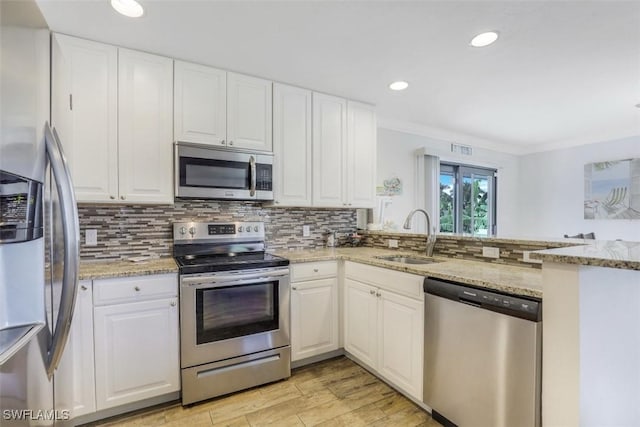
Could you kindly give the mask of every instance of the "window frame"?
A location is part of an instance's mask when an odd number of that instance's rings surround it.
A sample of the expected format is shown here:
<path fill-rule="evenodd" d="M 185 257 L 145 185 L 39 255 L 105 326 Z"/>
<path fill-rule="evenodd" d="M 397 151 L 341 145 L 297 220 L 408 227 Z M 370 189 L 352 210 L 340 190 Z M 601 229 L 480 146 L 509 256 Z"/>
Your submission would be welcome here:
<path fill-rule="evenodd" d="M 453 177 L 453 187 L 454 191 L 453 200 L 453 233 L 463 233 L 463 224 L 462 205 L 464 177 L 477 175 L 489 177 L 488 182 L 488 193 L 491 200 L 488 204 L 488 232 L 487 236 L 495 236 L 497 232 L 497 169 L 487 167 L 443 161 L 441 161 L 438 182 L 438 194 L 440 194 L 441 177 L 444 173 Z M 441 232 L 442 223 L 440 220 L 441 206 L 438 213 L 439 217 L 440 231 Z M 472 231 L 471 235 L 481 235 Z M 472 221 L 472 230 L 474 229 Z"/>

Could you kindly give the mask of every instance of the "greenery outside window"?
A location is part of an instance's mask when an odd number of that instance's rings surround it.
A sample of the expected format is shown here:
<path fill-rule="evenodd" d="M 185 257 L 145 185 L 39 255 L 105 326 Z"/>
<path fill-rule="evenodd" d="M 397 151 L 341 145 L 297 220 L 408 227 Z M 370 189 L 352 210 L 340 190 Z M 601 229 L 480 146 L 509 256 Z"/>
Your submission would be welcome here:
<path fill-rule="evenodd" d="M 440 170 L 439 184 L 440 192 L 440 232 L 459 233 L 483 236 L 496 235 L 496 199 L 497 171 L 492 169 L 449 163 L 440 163 Z"/>

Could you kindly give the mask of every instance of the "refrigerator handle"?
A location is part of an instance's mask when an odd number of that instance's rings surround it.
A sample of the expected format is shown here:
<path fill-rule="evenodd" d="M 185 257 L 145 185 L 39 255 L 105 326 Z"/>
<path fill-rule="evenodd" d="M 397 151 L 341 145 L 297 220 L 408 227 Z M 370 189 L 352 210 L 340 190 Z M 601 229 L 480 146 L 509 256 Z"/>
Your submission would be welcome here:
<path fill-rule="evenodd" d="M 50 378 L 58 365 L 62 356 L 64 348 L 68 338 L 75 304 L 78 281 L 79 259 L 79 224 L 77 206 L 69 170 L 57 132 L 46 123 L 45 130 L 46 151 L 56 183 L 56 188 L 59 197 L 64 239 L 64 257 L 63 276 L 60 305 L 57 319 L 55 321 L 54 333 L 48 353 L 47 362 L 47 373 Z"/>

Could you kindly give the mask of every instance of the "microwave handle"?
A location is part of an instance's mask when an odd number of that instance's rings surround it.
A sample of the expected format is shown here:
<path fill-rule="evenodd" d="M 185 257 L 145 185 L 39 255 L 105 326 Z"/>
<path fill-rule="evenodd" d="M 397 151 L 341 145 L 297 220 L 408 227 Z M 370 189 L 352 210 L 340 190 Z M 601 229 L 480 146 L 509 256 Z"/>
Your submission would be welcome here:
<path fill-rule="evenodd" d="M 256 165 L 256 161 L 254 156 L 250 156 L 249 165 L 250 163 L 250 196 L 255 196 L 256 192 L 256 182 L 257 178 Z"/>

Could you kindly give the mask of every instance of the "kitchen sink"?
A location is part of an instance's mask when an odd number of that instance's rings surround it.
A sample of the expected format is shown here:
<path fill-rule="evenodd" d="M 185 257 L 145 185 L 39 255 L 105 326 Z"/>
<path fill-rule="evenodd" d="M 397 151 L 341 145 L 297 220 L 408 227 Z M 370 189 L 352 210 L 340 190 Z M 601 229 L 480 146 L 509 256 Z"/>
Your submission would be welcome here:
<path fill-rule="evenodd" d="M 392 255 L 390 256 L 378 256 L 374 258 L 378 259 L 393 262 L 401 263 L 406 264 L 417 264 L 415 265 L 424 264 L 429 264 L 441 262 L 441 261 L 430 258 L 422 258 L 407 256 L 402 256 Z"/>

